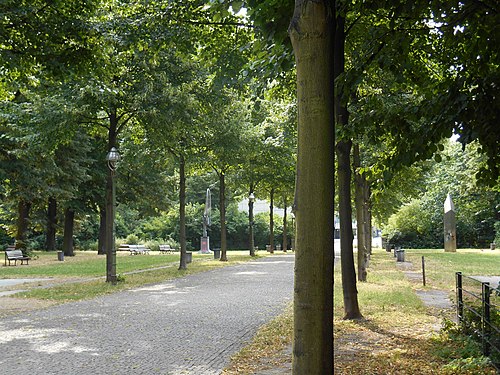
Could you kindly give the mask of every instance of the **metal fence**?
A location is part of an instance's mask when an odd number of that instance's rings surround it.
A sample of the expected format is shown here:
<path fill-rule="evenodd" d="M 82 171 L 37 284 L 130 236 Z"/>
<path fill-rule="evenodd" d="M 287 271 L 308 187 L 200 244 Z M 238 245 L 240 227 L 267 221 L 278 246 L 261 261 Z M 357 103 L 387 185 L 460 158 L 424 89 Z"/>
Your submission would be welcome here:
<path fill-rule="evenodd" d="M 490 286 L 489 282 L 483 282 L 473 277 L 465 276 L 460 272 L 456 272 L 457 315 L 458 320 L 464 333 L 472 336 L 482 344 L 483 354 L 489 357 L 498 371 L 500 368 L 500 286 Z"/>

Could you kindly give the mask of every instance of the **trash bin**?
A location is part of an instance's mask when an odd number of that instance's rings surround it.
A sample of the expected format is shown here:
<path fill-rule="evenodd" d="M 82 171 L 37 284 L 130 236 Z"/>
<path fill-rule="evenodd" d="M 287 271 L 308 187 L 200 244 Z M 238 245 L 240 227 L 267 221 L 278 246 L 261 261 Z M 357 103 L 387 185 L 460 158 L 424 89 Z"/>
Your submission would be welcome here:
<path fill-rule="evenodd" d="M 219 249 L 213 249 L 214 257 L 214 259 L 220 259 L 220 254 L 221 250 Z"/>
<path fill-rule="evenodd" d="M 396 250 L 396 254 L 397 262 L 404 262 L 405 260 L 405 250 L 401 249 L 397 249 L 399 250 Z"/>
<path fill-rule="evenodd" d="M 493 241 L 491 244 L 490 242 L 490 250 L 495 250 L 496 249 L 496 245 Z"/>
<path fill-rule="evenodd" d="M 58 261 L 64 261 L 64 252 L 62 251 L 58 251 L 57 254 Z"/>
<path fill-rule="evenodd" d="M 386 242 L 384 247 L 385 247 L 386 252 L 391 252 L 391 244 L 388 242 Z"/>
<path fill-rule="evenodd" d="M 186 252 L 186 263 L 191 263 L 192 261 L 192 252 Z"/>
<path fill-rule="evenodd" d="M 281 251 L 281 244 L 277 244 L 276 247 L 276 249 L 277 251 Z"/>
<path fill-rule="evenodd" d="M 271 245 L 266 245 L 266 250 L 267 252 L 271 252 Z"/>

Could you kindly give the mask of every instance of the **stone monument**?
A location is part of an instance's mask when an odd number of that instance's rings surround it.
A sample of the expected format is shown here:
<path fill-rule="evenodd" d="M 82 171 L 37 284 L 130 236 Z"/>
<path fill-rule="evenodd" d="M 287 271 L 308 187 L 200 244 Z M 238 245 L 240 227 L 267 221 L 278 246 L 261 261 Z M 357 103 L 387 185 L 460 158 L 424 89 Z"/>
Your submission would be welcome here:
<path fill-rule="evenodd" d="M 455 210 L 453 202 L 449 193 L 444 203 L 444 246 L 445 252 L 456 252 L 456 225 Z"/>
<path fill-rule="evenodd" d="M 210 250 L 209 239 L 207 231 L 207 227 L 210 226 L 211 220 L 210 216 L 211 214 L 211 196 L 209 187 L 207 188 L 206 195 L 205 207 L 203 217 L 203 231 L 201 239 L 200 254 L 210 254 L 211 252 Z"/>

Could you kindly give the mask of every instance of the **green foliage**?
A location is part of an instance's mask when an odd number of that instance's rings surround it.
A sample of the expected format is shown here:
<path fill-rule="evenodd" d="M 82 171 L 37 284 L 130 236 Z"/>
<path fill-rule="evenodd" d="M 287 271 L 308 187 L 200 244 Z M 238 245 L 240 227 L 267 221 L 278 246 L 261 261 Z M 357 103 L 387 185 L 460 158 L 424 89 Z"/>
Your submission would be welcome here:
<path fill-rule="evenodd" d="M 128 244 L 136 245 L 139 244 L 139 238 L 134 234 L 129 234 L 125 239 L 125 243 Z"/>
<path fill-rule="evenodd" d="M 451 194 L 455 206 L 457 231 L 457 246 L 462 248 L 471 247 L 488 247 L 495 237 L 494 224 L 497 216 L 498 192 L 492 189 L 482 186 L 478 186 L 475 180 L 470 178 L 483 162 L 483 158 L 478 153 L 475 145 L 469 145 L 464 152 L 457 143 L 451 141 L 445 144 L 441 153 L 442 159 L 440 163 L 433 162 L 425 175 L 424 190 L 421 196 L 400 207 L 398 211 L 389 218 L 388 222 L 384 227 L 384 235 L 388 236 L 390 242 L 398 246 L 421 248 L 441 248 L 443 244 L 443 205 L 447 194 Z"/>
<path fill-rule="evenodd" d="M 495 239 L 494 241 L 496 248 L 500 248 L 500 221 L 496 221 L 494 225 L 495 233 Z"/>
<path fill-rule="evenodd" d="M 455 322 L 445 319 L 439 335 L 433 339 L 436 354 L 442 358 L 446 359 L 448 363 L 441 368 L 442 374 L 467 373 L 480 373 L 490 368 L 491 362 L 488 358 L 483 356 L 481 350 L 481 345 L 470 336 L 463 333 L 461 329 Z"/>

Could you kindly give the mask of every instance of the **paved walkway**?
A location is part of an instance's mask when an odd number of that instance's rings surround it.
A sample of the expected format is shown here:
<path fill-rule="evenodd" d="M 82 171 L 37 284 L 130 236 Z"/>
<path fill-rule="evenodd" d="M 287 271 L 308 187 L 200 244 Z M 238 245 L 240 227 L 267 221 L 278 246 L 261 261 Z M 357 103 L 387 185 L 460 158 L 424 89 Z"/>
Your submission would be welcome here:
<path fill-rule="evenodd" d="M 0 321 L 0 372 L 5 375 L 108 374 L 161 374 L 178 375 L 183 374 L 202 375 L 219 374 L 228 363 L 231 356 L 253 337 L 258 327 L 280 313 L 293 296 L 293 255 L 270 257 L 236 266 L 227 267 L 170 281 L 89 300 L 61 305 L 22 315 L 8 317 Z"/>

